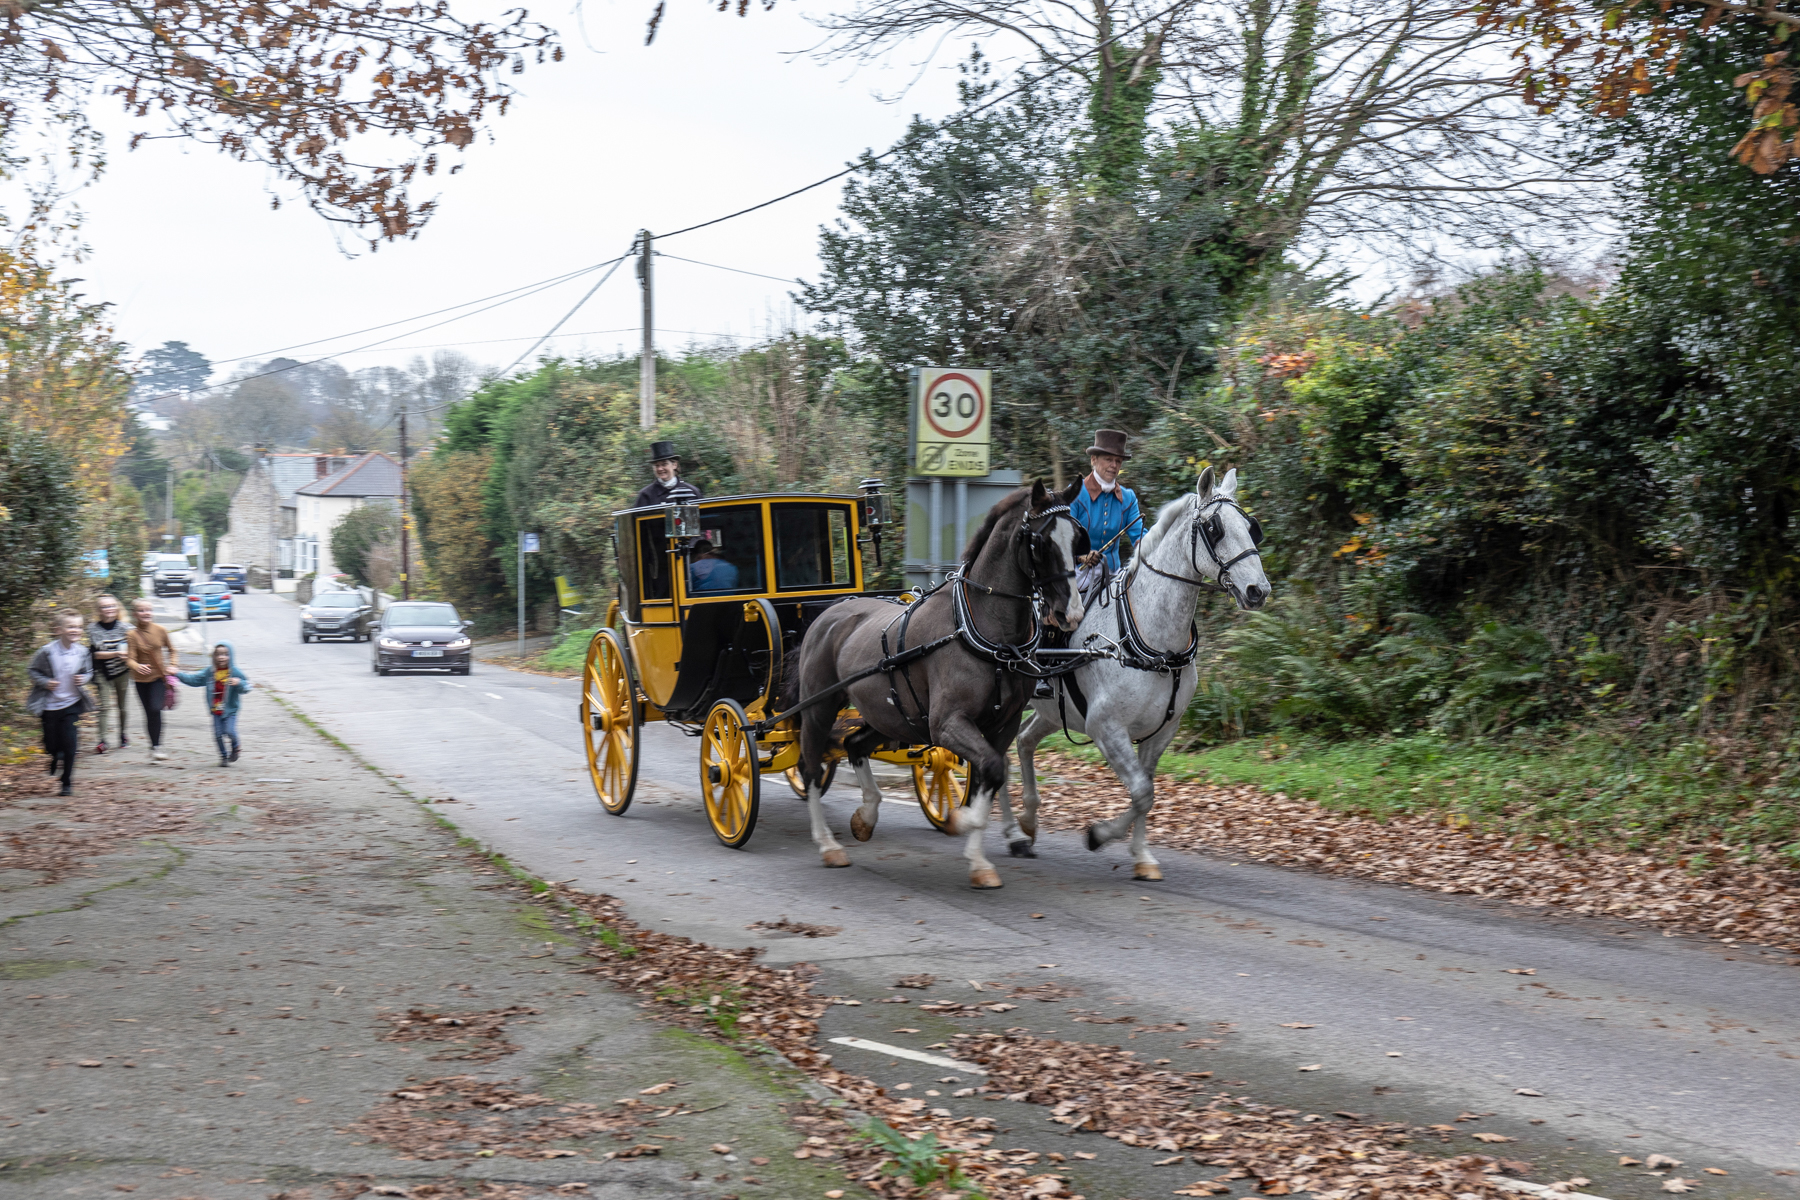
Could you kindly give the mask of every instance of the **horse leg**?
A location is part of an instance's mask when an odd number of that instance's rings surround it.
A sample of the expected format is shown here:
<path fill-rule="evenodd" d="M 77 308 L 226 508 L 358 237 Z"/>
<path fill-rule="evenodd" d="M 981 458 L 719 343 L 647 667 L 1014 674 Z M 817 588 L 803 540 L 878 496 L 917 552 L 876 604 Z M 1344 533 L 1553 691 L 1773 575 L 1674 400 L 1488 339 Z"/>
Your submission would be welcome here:
<path fill-rule="evenodd" d="M 1030 718 L 1022 729 L 1017 742 L 1021 783 L 1021 816 L 1017 827 L 1007 826 L 1002 830 L 1010 853 L 1017 857 L 1036 857 L 1033 847 L 1038 829 L 1037 814 L 1040 802 L 1035 771 L 1035 752 L 1042 739 L 1056 730 L 1057 722 L 1033 710 Z"/>
<path fill-rule="evenodd" d="M 823 760 L 829 741 L 829 726 L 810 719 L 803 719 L 801 735 L 801 772 L 805 781 L 812 837 L 820 852 L 823 865 L 828 868 L 849 866 L 851 861 L 828 827 L 822 802 Z"/>
<path fill-rule="evenodd" d="M 953 811 L 953 832 L 965 836 L 964 855 L 970 866 L 970 886 L 977 889 L 1000 888 L 1003 882 L 983 852 L 982 841 L 994 797 L 1006 781 L 1006 760 L 1003 750 L 996 750 L 965 715 L 957 713 L 946 718 L 933 733 L 933 743 L 952 750 L 969 764 L 970 803 Z M 1002 744 L 1009 742 L 1016 727 L 1016 721 Z"/>
<path fill-rule="evenodd" d="M 852 765 L 856 773 L 862 794 L 862 803 L 850 816 L 850 830 L 857 841 L 867 841 L 873 836 L 878 819 L 880 805 L 883 797 L 876 781 L 870 759 L 862 758 L 853 761 Z"/>
<path fill-rule="evenodd" d="M 1127 834 L 1149 811 L 1153 803 L 1153 778 L 1140 763 L 1128 731 L 1123 727 L 1109 723 L 1099 724 L 1089 723 L 1088 733 L 1104 752 L 1115 774 L 1126 787 L 1131 798 L 1131 807 L 1111 819 L 1092 823 L 1086 829 L 1087 847 L 1093 852 Z"/>
<path fill-rule="evenodd" d="M 1018 831 L 1018 824 L 1014 819 L 1010 794 L 1010 777 L 1011 765 L 1010 756 L 1003 753 L 1006 759 L 1007 777 L 996 794 L 995 801 L 998 811 L 998 819 L 1001 826 L 1003 839 L 1009 843 L 1009 851 L 1017 856 L 1019 851 L 1011 848 L 1015 839 L 1020 839 L 1018 844 L 1029 846 L 1022 839 Z"/>

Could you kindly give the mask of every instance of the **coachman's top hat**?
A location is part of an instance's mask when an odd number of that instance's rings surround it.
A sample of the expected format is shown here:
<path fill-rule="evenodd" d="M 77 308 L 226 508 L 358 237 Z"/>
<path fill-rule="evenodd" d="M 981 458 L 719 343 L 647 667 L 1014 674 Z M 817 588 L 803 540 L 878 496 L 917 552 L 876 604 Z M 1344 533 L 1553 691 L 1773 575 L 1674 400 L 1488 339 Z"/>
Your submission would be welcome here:
<path fill-rule="evenodd" d="M 1107 429 L 1097 430 L 1094 436 L 1094 444 L 1088 449 L 1087 454 L 1107 454 L 1128 460 L 1133 456 L 1126 450 L 1127 436 L 1123 431 Z"/>
<path fill-rule="evenodd" d="M 672 441 L 656 441 L 651 444 L 647 459 L 650 463 L 669 459 L 680 460 L 680 455 Z"/>

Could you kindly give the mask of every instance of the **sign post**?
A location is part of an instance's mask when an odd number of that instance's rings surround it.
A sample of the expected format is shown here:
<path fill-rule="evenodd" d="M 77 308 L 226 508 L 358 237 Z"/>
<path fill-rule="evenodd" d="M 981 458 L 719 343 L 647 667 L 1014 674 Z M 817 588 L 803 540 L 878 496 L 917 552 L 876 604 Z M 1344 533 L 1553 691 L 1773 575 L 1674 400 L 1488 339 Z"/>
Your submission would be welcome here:
<path fill-rule="evenodd" d="M 526 610 L 525 599 L 525 554 L 539 552 L 539 534 L 520 531 L 518 535 L 518 559 L 516 581 L 517 603 L 517 656 L 522 660 L 524 656 L 524 635 Z"/>
<path fill-rule="evenodd" d="M 926 558 L 929 583 L 939 582 L 939 565 L 958 552 L 969 521 L 969 481 L 990 477 L 992 394 L 992 371 L 984 369 L 949 367 L 919 367 L 912 370 L 912 470 L 928 487 Z M 943 479 L 954 479 L 954 522 L 950 524 L 953 546 L 942 546 L 942 536 L 946 526 Z"/>

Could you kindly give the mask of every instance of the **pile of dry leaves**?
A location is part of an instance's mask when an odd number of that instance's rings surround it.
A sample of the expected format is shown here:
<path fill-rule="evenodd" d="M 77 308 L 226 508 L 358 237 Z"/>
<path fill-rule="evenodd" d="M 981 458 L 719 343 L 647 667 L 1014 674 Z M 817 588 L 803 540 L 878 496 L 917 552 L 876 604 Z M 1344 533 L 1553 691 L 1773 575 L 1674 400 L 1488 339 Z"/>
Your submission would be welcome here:
<path fill-rule="evenodd" d="M 450 1059 L 490 1063 L 519 1049 L 504 1037 L 505 1023 L 509 1017 L 540 1014 L 541 1010 L 524 1005 L 501 1009 L 464 1013 L 436 1013 L 414 1008 L 402 1013 L 384 1010 L 377 1013 L 377 1018 L 391 1024 L 394 1028 L 381 1040 L 399 1042 L 430 1041 L 451 1043 L 442 1053 L 432 1056 L 434 1061 Z"/>
<path fill-rule="evenodd" d="M 496 1156 L 537 1159 L 577 1156 L 580 1152 L 553 1143 L 608 1133 L 624 1138 L 658 1113 L 654 1104 L 632 1098 L 604 1109 L 595 1104 L 561 1101 L 470 1076 L 452 1076 L 407 1085 L 346 1130 L 392 1148 L 401 1159 L 432 1160 Z M 660 1153 L 658 1146 L 648 1145 L 607 1153 L 605 1159 Z M 554 1107 L 553 1115 L 534 1111 Z M 665 1111 L 673 1116 L 679 1105 Z"/>
<path fill-rule="evenodd" d="M 955 1094 L 1051 1105 L 1054 1119 L 1132 1144 L 1192 1155 L 1197 1164 L 1222 1167 L 1229 1178 L 1258 1178 L 1267 1195 L 1313 1187 L 1330 1200 L 1398 1194 L 1429 1200 L 1472 1195 L 1485 1200 L 1507 1195 L 1488 1177 L 1502 1169 L 1524 1169 L 1477 1156 L 1442 1161 L 1401 1148 L 1406 1139 L 1401 1127 L 1286 1121 L 1294 1112 L 1274 1113 L 1203 1096 L 1197 1077 L 1156 1070 L 1136 1062 L 1130 1052 L 1013 1033 L 959 1035 L 953 1056 L 981 1063 L 990 1074 L 987 1083 Z M 920 1097 L 895 1097 L 867 1078 L 838 1070 L 817 1046 L 818 1020 L 835 999 L 811 994 L 812 970 L 759 965 L 760 949 L 721 949 L 633 924 L 617 899 L 556 887 L 555 896 L 604 926 L 589 952 L 598 962 L 591 970 L 644 997 L 644 1005 L 677 1022 L 766 1043 L 854 1108 L 911 1137 L 932 1133 L 970 1183 L 994 1200 L 1073 1200 L 1065 1177 L 1054 1169 L 1063 1156 L 994 1146 L 994 1119 L 959 1116 Z M 792 1117 L 808 1137 L 795 1157 L 831 1159 L 875 1196 L 898 1198 L 938 1194 L 941 1186 L 916 1187 L 884 1169 L 890 1158 L 830 1109 L 808 1106 Z M 1202 1180 L 1180 1194 L 1205 1196 L 1228 1188 Z M 926 976 L 911 976 L 898 986 L 930 986 Z"/>
<path fill-rule="evenodd" d="M 0 869 L 40 872 L 39 884 L 56 883 L 89 861 L 136 840 L 186 832 L 191 826 L 197 806 L 171 802 L 163 793 L 168 785 L 79 780 L 73 796 L 60 799 L 50 793 L 57 782 L 43 774 L 42 760 L 37 760 L 0 770 Z"/>
<path fill-rule="evenodd" d="M 1721 862 L 1727 848 L 1713 848 L 1709 866 L 1690 871 L 1688 859 L 1671 864 L 1647 854 L 1565 850 L 1544 842 L 1449 826 L 1437 816 L 1398 816 L 1384 822 L 1333 813 L 1316 804 L 1244 785 L 1225 786 L 1159 777 L 1149 833 L 1157 844 L 1185 850 L 1210 850 L 1254 860 L 1359 876 L 1439 891 L 1502 898 L 1514 904 L 1553 907 L 1581 915 L 1651 922 L 1666 929 L 1800 952 L 1800 873 L 1770 860 L 1755 863 Z M 1042 787 L 1041 828 L 1077 829 L 1120 812 L 1130 800 L 1106 766 L 1059 755 L 1040 760 L 1060 781 Z"/>
<path fill-rule="evenodd" d="M 1472 1194 L 1485 1197 L 1504 1194 L 1489 1177 L 1503 1170 L 1524 1172 L 1529 1166 L 1472 1154 L 1449 1160 L 1423 1156 L 1404 1148 L 1412 1140 L 1403 1125 L 1362 1123 L 1351 1114 L 1335 1114 L 1330 1118 L 1236 1101 L 1226 1094 L 1207 1095 L 1204 1083 L 1212 1073 L 1181 1073 L 1139 1063 L 1131 1051 L 1007 1032 L 955 1034 L 951 1054 L 985 1067 L 989 1080 L 977 1089 L 1051 1107 L 1052 1120 L 1076 1128 L 1096 1131 L 1123 1144 L 1169 1152 L 1157 1165 L 1221 1168 L 1218 1174 L 1187 1185 L 1174 1194 L 1200 1196 L 1226 1193 L 1232 1180 L 1254 1179 L 1261 1195 L 1285 1195 L 1306 1190 L 1322 1200 L 1390 1192 L 1425 1200 Z"/>

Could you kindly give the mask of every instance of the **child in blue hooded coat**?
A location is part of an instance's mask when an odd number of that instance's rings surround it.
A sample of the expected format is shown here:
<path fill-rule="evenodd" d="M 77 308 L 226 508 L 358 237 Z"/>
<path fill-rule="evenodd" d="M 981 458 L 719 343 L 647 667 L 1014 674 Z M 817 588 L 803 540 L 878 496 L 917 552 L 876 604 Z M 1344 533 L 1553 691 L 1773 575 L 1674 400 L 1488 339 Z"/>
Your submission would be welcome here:
<path fill-rule="evenodd" d="M 213 732 L 220 754 L 220 766 L 228 765 L 238 759 L 241 748 L 236 726 L 241 697 L 252 688 L 250 682 L 236 666 L 234 648 L 230 642 L 221 642 L 213 648 L 210 666 L 186 672 L 177 672 L 177 678 L 186 685 L 206 688 L 208 707 L 212 717 Z"/>

